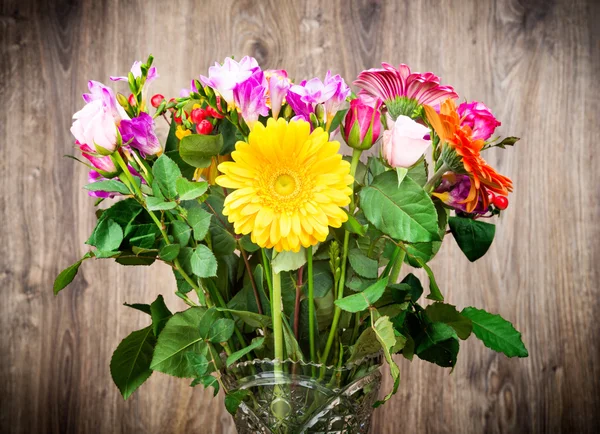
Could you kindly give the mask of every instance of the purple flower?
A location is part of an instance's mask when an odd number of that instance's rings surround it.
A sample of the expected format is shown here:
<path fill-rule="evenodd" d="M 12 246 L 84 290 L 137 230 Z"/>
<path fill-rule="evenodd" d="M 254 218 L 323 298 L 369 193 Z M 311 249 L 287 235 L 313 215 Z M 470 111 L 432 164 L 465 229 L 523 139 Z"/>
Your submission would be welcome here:
<path fill-rule="evenodd" d="M 335 115 L 344 103 L 350 93 L 350 89 L 339 74 L 332 76 L 330 71 L 328 71 L 325 78 L 324 83 L 324 87 L 335 86 L 335 93 L 328 99 L 324 101 L 324 104 L 327 122 L 330 123 L 333 119 Z"/>
<path fill-rule="evenodd" d="M 350 90 L 343 80 L 339 75 L 334 76 L 333 77 L 329 70 L 323 83 L 319 78 L 313 78 L 307 81 L 303 80 L 300 84 L 292 85 L 286 98 L 296 115 L 307 121 L 310 121 L 310 114 L 313 113 L 317 104 L 324 104 L 326 118 L 329 122 L 342 105 Z"/>
<path fill-rule="evenodd" d="M 495 118 L 490 109 L 481 102 L 474 101 L 470 103 L 463 103 L 458 106 L 457 111 L 458 114 L 461 118 L 461 125 L 468 125 L 472 130 L 474 139 L 478 139 L 487 140 L 493 133 L 496 128 L 502 124 Z"/>
<path fill-rule="evenodd" d="M 438 198 L 448 206 L 456 210 L 463 212 L 467 212 L 467 199 L 469 196 L 471 189 L 471 182 L 470 176 L 452 173 L 448 173 L 444 175 L 440 184 L 432 194 Z M 470 213 L 485 214 L 488 210 L 488 206 L 483 201 L 482 197 L 480 196 L 476 206 Z"/>
<path fill-rule="evenodd" d="M 277 119 L 283 103 L 284 98 L 286 97 L 291 86 L 291 83 L 285 70 L 269 70 L 265 72 L 265 77 L 268 83 L 268 94 L 273 117 Z"/>
<path fill-rule="evenodd" d="M 267 104 L 267 89 L 264 84 L 264 73 L 258 69 L 255 73 L 246 80 L 236 85 L 233 91 L 234 103 L 241 112 L 242 117 L 251 130 L 260 115 L 268 117 L 269 111 Z"/>
<path fill-rule="evenodd" d="M 155 79 L 159 77 L 156 67 L 149 67 L 146 79 L 145 86 L 149 86 Z M 136 79 L 142 76 L 142 72 L 141 68 L 142 62 L 140 61 L 135 61 L 132 66 L 130 71 Z M 128 76 L 110 76 L 110 81 L 128 81 Z"/>
<path fill-rule="evenodd" d="M 117 134 L 117 126 L 122 119 L 130 119 L 122 107 L 118 104 L 114 95 L 113 91 L 101 83 L 93 81 L 89 81 L 88 86 L 91 93 L 83 94 L 83 98 L 86 104 L 82 109 L 73 115 L 74 122 L 71 128 L 72 133 L 80 144 L 85 144 L 92 148 L 102 149 L 109 153 L 116 149 L 118 139 Z"/>
<path fill-rule="evenodd" d="M 246 56 L 239 63 L 228 57 L 222 65 L 218 63 L 208 69 L 208 77 L 200 76 L 201 81 L 204 85 L 209 86 L 217 91 L 229 105 L 234 102 L 233 90 L 236 86 L 251 77 L 256 71 L 260 70 L 256 59 Z"/>
<path fill-rule="evenodd" d="M 154 130 L 154 122 L 152 118 L 149 114 L 142 112 L 139 116 L 130 120 L 124 120 L 120 123 L 119 128 L 124 143 L 129 143 L 130 146 L 138 150 L 144 158 L 149 155 L 155 155 L 162 152 L 162 148 Z"/>
<path fill-rule="evenodd" d="M 101 173 L 103 176 L 108 177 L 117 172 L 116 167 L 110 156 L 102 156 L 97 154 L 90 146 L 76 142 L 82 152 L 82 156 L 86 158 L 97 171 Z"/>

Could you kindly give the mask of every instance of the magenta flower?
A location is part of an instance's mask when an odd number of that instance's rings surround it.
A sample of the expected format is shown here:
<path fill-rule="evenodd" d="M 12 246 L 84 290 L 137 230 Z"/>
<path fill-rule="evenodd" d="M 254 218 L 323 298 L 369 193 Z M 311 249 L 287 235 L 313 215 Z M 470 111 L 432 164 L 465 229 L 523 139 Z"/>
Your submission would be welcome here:
<path fill-rule="evenodd" d="M 88 191 L 88 195 L 92 197 L 103 198 L 111 198 L 115 197 L 118 193 L 102 191 Z M 100 174 L 96 171 L 90 170 L 88 177 L 88 183 L 92 183 L 102 181 L 107 179 Z"/>
<path fill-rule="evenodd" d="M 334 85 L 336 90 L 330 98 L 324 101 L 324 105 L 327 123 L 331 122 L 336 114 L 345 102 L 350 93 L 350 89 L 339 74 L 332 76 L 330 71 L 328 71 L 325 78 L 324 83 L 325 88 Z"/>
<path fill-rule="evenodd" d="M 421 158 L 431 142 L 429 138 L 429 129 L 425 126 L 415 121 L 408 116 L 400 115 L 395 122 L 388 118 L 388 126 L 390 129 L 385 131 L 383 135 L 382 153 L 385 159 L 390 166 L 396 168 L 398 167 L 407 168 L 415 164 Z"/>
<path fill-rule="evenodd" d="M 109 177 L 117 172 L 116 167 L 110 156 L 102 156 L 96 153 L 90 146 L 76 142 L 82 152 L 82 156 L 86 158 L 94 168 L 104 176 Z"/>
<path fill-rule="evenodd" d="M 217 91 L 229 105 L 234 103 L 233 91 L 236 86 L 249 78 L 257 71 L 260 70 L 256 59 L 246 56 L 239 63 L 228 57 L 222 65 L 218 63 L 208 69 L 209 77 L 200 76 L 200 79 L 204 85 L 209 86 Z"/>
<path fill-rule="evenodd" d="M 490 109 L 481 102 L 474 101 L 470 103 L 463 103 L 458 106 L 457 111 L 458 114 L 461 118 L 461 125 L 468 125 L 472 130 L 474 139 L 478 139 L 487 140 L 501 123 L 495 118 Z"/>
<path fill-rule="evenodd" d="M 361 88 L 360 94 L 367 94 L 384 102 L 393 118 L 403 114 L 409 117 L 417 104 L 436 105 L 449 98 L 457 98 L 458 96 L 452 87 L 440 85 L 440 79 L 432 73 L 412 73 L 407 65 L 401 63 L 397 69 L 387 63 L 382 63 L 383 68 L 376 68 L 362 71 L 354 82 L 355 85 Z"/>
<path fill-rule="evenodd" d="M 277 119 L 283 103 L 284 98 L 286 97 L 291 86 L 291 83 L 285 70 L 268 70 L 264 72 L 268 85 L 268 95 L 272 112 L 272 116 Z"/>
<path fill-rule="evenodd" d="M 379 104 L 374 107 L 367 105 L 359 99 L 355 99 L 350 102 L 350 108 L 347 113 L 345 118 L 344 127 L 342 131 L 344 139 L 349 146 L 355 149 L 365 150 L 371 148 L 373 144 L 377 141 L 380 135 L 381 128 Z"/>
<path fill-rule="evenodd" d="M 440 184 L 432 194 L 453 209 L 463 212 L 467 212 L 467 199 L 471 190 L 471 182 L 470 176 L 452 173 L 448 173 L 443 176 Z M 476 206 L 470 213 L 484 214 L 488 211 L 487 207 L 484 203 L 482 197 L 480 196 Z"/>
<path fill-rule="evenodd" d="M 329 117 L 333 118 L 343 103 L 350 90 L 343 80 L 339 75 L 333 76 L 332 77 L 329 70 L 323 83 L 318 77 L 307 81 L 303 80 L 300 84 L 292 85 L 286 99 L 296 114 L 296 118 L 300 118 L 310 122 L 310 114 L 313 113 L 317 104 L 324 104 L 326 119 Z"/>
<path fill-rule="evenodd" d="M 113 152 L 116 148 L 118 140 L 117 131 L 117 126 L 122 119 L 130 119 L 122 108 L 117 102 L 114 93 L 102 83 L 91 81 L 87 84 L 91 93 L 82 95 L 86 104 L 82 109 L 73 115 L 74 122 L 71 128 L 71 132 L 79 143 L 87 145 L 92 148 L 104 150 L 103 152 Z"/>
<path fill-rule="evenodd" d="M 127 143 L 132 147 L 138 150 L 144 158 L 149 155 L 154 155 L 162 153 L 162 148 L 154 130 L 154 122 L 152 118 L 149 114 L 142 112 L 139 116 L 130 120 L 124 120 L 120 123 L 119 128 L 122 137 L 123 143 Z"/>
<path fill-rule="evenodd" d="M 251 129 L 260 116 L 268 116 L 269 110 L 267 103 L 267 89 L 264 83 L 264 73 L 258 69 L 254 74 L 244 81 L 236 85 L 233 91 L 234 102 L 236 106 L 240 111 L 243 119 Z"/>

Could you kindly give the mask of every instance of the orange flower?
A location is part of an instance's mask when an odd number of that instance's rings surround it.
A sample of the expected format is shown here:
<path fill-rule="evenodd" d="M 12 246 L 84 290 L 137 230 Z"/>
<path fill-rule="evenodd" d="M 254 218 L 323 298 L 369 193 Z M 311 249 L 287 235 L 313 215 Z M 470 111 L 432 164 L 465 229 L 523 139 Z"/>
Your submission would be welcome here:
<path fill-rule="evenodd" d="M 489 202 L 487 190 L 505 196 L 514 189 L 511 180 L 495 171 L 482 157 L 480 153 L 485 141 L 481 139 L 475 140 L 471 129 L 468 125 L 461 125 L 461 120 L 456 110 L 455 102 L 449 98 L 441 104 L 439 114 L 430 106 L 424 105 L 426 118 L 440 138 L 440 144 L 446 144 L 458 156 L 467 175 L 472 179 L 471 188 L 468 196 L 463 203 L 467 204 L 467 211 L 471 212 L 477 205 L 480 197 L 487 208 Z"/>

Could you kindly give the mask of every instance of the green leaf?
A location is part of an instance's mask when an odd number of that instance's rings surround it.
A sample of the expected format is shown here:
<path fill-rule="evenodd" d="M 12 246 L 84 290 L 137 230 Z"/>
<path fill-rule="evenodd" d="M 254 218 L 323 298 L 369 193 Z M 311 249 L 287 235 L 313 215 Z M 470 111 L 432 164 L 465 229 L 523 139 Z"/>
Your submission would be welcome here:
<path fill-rule="evenodd" d="M 185 352 L 185 355 L 188 363 L 191 368 L 196 376 L 197 377 L 202 377 L 208 373 L 209 367 L 212 362 L 208 360 L 205 354 L 199 354 L 191 351 Z"/>
<path fill-rule="evenodd" d="M 439 240 L 437 221 L 437 213 L 429 195 L 414 181 L 410 177 L 406 177 L 398 188 L 396 174 L 392 171 L 387 171 L 376 177 L 371 185 L 362 189 L 360 193 L 361 203 L 361 208 L 364 212 L 366 217 L 374 226 L 394 239 L 413 243 Z"/>
<path fill-rule="evenodd" d="M 202 244 L 199 244 L 194 251 L 190 259 L 191 268 L 193 273 L 197 276 L 201 278 L 216 276 L 218 264 L 214 255 L 208 247 Z"/>
<path fill-rule="evenodd" d="M 223 145 L 220 151 L 220 155 L 225 155 L 229 154 L 235 150 L 235 145 L 238 140 L 238 131 L 236 126 L 232 123 L 225 119 L 223 119 L 219 124 L 218 131 L 223 137 Z"/>
<path fill-rule="evenodd" d="M 233 353 L 226 358 L 226 363 L 227 368 L 247 354 L 255 349 L 260 347 L 263 345 L 265 338 L 263 337 L 258 337 L 253 339 L 251 343 L 247 346 Z"/>
<path fill-rule="evenodd" d="M 110 364 L 110 370 L 113 380 L 119 389 L 124 399 L 126 399 L 142 384 L 149 378 L 152 373 L 150 366 L 155 345 L 156 345 L 156 339 L 152 333 L 152 329 L 150 326 L 140 330 L 134 331 L 119 344 L 112 357 Z"/>
<path fill-rule="evenodd" d="M 89 191 L 98 191 L 113 192 L 122 194 L 126 195 L 130 195 L 131 193 L 128 187 L 123 183 L 119 181 L 110 179 L 112 180 L 108 180 L 100 181 L 96 182 L 85 185 L 84 188 Z"/>
<path fill-rule="evenodd" d="M 220 257 L 230 255 L 235 251 L 237 243 L 233 235 L 224 228 L 224 227 L 217 223 L 210 224 L 209 230 L 212 241 L 213 254 Z"/>
<path fill-rule="evenodd" d="M 173 116 L 171 116 L 171 120 L 167 138 L 165 143 L 165 147 L 164 149 L 165 153 L 175 151 L 177 151 L 177 147 L 179 140 L 176 135 L 176 131 L 177 123 L 172 120 Z"/>
<path fill-rule="evenodd" d="M 150 312 L 152 320 L 152 329 L 155 336 L 159 336 L 164 327 L 169 319 L 171 318 L 172 314 L 165 304 L 163 296 L 159 295 L 155 301 L 150 305 Z"/>
<path fill-rule="evenodd" d="M 376 338 L 383 350 L 385 359 L 390 367 L 390 373 L 394 382 L 393 387 L 389 394 L 382 400 L 378 401 L 374 404 L 375 408 L 389 400 L 393 394 L 395 394 L 398 388 L 400 380 L 400 371 L 393 359 L 391 351 L 396 345 L 396 338 L 393 325 L 387 316 L 380 316 L 372 326 Z"/>
<path fill-rule="evenodd" d="M 168 210 L 173 209 L 177 207 L 177 202 L 171 202 L 165 201 L 161 198 L 156 197 L 152 196 L 146 197 L 146 203 L 148 210 L 153 211 L 157 211 Z"/>
<path fill-rule="evenodd" d="M 417 262 L 425 271 L 429 277 L 429 281 L 430 293 L 426 298 L 437 301 L 444 301 L 444 298 L 440 290 L 436 280 L 433 272 L 429 266 L 421 259 L 417 257 L 413 257 Z"/>
<path fill-rule="evenodd" d="M 477 338 L 481 340 L 485 346 L 495 351 L 504 353 L 508 357 L 528 357 L 528 352 L 523 343 L 520 332 L 515 329 L 512 324 L 504 319 L 499 315 L 491 314 L 483 310 L 472 307 L 467 307 L 460 313 L 464 316 L 470 319 L 473 325 L 473 332 Z"/>
<path fill-rule="evenodd" d="M 257 251 L 260 247 L 256 244 L 251 241 L 251 239 L 250 235 L 243 235 L 239 240 L 239 242 L 241 246 L 246 252 L 251 253 Z"/>
<path fill-rule="evenodd" d="M 437 302 L 426 307 L 425 312 L 431 321 L 436 322 L 442 322 L 452 327 L 455 331 L 459 338 L 463 340 L 467 339 L 470 335 L 473 327 L 470 319 L 462 315 L 457 311 L 455 306 L 439 302 Z"/>
<path fill-rule="evenodd" d="M 188 214 L 187 218 L 189 225 L 193 228 L 194 239 L 197 241 L 201 241 L 205 238 L 210 226 L 212 215 L 199 207 L 188 209 Z"/>
<path fill-rule="evenodd" d="M 459 343 L 457 335 L 453 328 L 446 324 L 441 322 L 434 322 L 427 325 L 425 329 L 420 335 L 415 338 L 416 344 L 416 349 L 415 351 L 419 358 L 436 364 L 443 367 L 453 367 L 456 363 L 459 347 Z"/>
<path fill-rule="evenodd" d="M 123 305 L 131 308 L 145 313 L 149 315 L 151 315 L 150 305 L 148 304 L 134 303 L 132 304 L 126 303 Z"/>
<path fill-rule="evenodd" d="M 217 378 L 211 375 L 205 375 L 205 376 L 198 378 L 194 379 L 194 380 L 191 384 L 192 387 L 197 386 L 195 385 L 202 384 L 205 388 L 212 387 L 213 387 L 214 391 L 213 397 L 214 396 L 216 397 L 219 391 L 219 384 Z"/>
<path fill-rule="evenodd" d="M 207 340 L 214 343 L 226 342 L 232 335 L 234 331 L 235 325 L 234 321 L 230 319 L 226 318 L 219 318 L 212 324 L 210 328 L 207 336 Z"/>
<path fill-rule="evenodd" d="M 313 264 L 313 290 L 315 299 L 323 297 L 332 290 L 334 283 L 334 279 L 328 261 L 318 261 Z M 308 270 L 305 268 L 306 280 L 308 277 Z M 304 288 L 307 294 L 308 289 L 306 284 Z"/>
<path fill-rule="evenodd" d="M 427 183 L 428 177 L 428 172 L 425 158 L 409 168 L 407 175 L 418 184 L 422 187 Z"/>
<path fill-rule="evenodd" d="M 283 334 L 287 357 L 294 361 L 303 361 L 304 357 L 301 349 L 285 317 L 282 318 L 283 326 Z"/>
<path fill-rule="evenodd" d="M 351 266 L 354 271 L 359 275 L 365 278 L 374 279 L 378 277 L 378 262 L 364 255 L 360 249 L 355 248 L 350 250 L 348 254 L 348 258 Z"/>
<path fill-rule="evenodd" d="M 168 244 L 163 247 L 160 251 L 159 255 L 162 260 L 169 262 L 174 260 L 178 255 L 180 251 L 181 247 L 179 244 Z"/>
<path fill-rule="evenodd" d="M 223 316 L 214 306 L 208 309 L 200 320 L 198 325 L 198 329 L 200 336 L 207 341 L 210 330 L 212 326 L 218 319 L 223 318 Z"/>
<path fill-rule="evenodd" d="M 347 363 L 351 363 L 361 359 L 369 355 L 377 353 L 381 350 L 381 345 L 375 336 L 375 332 L 371 326 L 363 331 L 356 341 L 356 343 L 350 347 L 350 356 Z"/>
<path fill-rule="evenodd" d="M 165 152 L 164 154 L 177 164 L 181 172 L 182 176 L 189 180 L 193 179 L 196 169 L 196 168 L 186 163 L 181 157 L 178 150 L 176 149 L 171 151 Z"/>
<path fill-rule="evenodd" d="M 241 404 L 244 399 L 251 391 L 239 389 L 230 392 L 225 395 L 225 399 L 224 403 L 227 410 L 234 417 L 238 408 Z"/>
<path fill-rule="evenodd" d="M 185 311 L 174 314 L 168 321 L 158 338 L 152 361 L 150 368 L 155 371 L 159 371 L 171 375 L 178 377 L 191 378 L 195 376 L 193 369 L 189 364 L 185 355 L 186 352 L 190 351 L 201 353 L 202 347 L 202 338 L 198 330 L 198 324 L 205 313 L 207 309 L 199 307 L 193 307 Z"/>
<path fill-rule="evenodd" d="M 171 233 L 173 237 L 178 244 L 183 247 L 187 246 L 190 238 L 192 229 L 184 222 L 177 220 L 171 223 Z"/>
<path fill-rule="evenodd" d="M 208 183 L 203 181 L 201 182 L 192 182 L 183 177 L 176 180 L 176 188 L 179 195 L 180 200 L 192 200 L 197 198 L 203 195 L 207 191 L 208 187 Z"/>
<path fill-rule="evenodd" d="M 180 155 L 184 162 L 194 167 L 203 168 L 210 166 L 212 157 L 218 155 L 223 145 L 223 137 L 221 134 L 213 135 L 207 135 L 193 134 L 185 137 L 180 141 L 179 150 Z"/>
<path fill-rule="evenodd" d="M 416 302 L 421 296 L 423 292 L 423 288 L 421 282 L 414 274 L 410 273 L 400 282 L 403 284 L 407 284 L 411 287 L 410 292 L 411 301 Z"/>
<path fill-rule="evenodd" d="M 449 227 L 458 245 L 469 261 L 473 262 L 485 255 L 493 241 L 495 233 L 495 225 L 467 218 L 459 217 L 451 217 L 449 220 Z"/>
<path fill-rule="evenodd" d="M 271 327 L 271 317 L 253 312 L 223 308 L 215 308 L 220 312 L 228 312 L 234 315 L 239 317 L 242 322 L 253 328 Z"/>
<path fill-rule="evenodd" d="M 347 231 L 358 235 L 362 237 L 366 234 L 367 226 L 365 225 L 361 225 L 360 223 L 353 215 L 347 214 L 348 220 L 343 223 L 342 227 Z"/>
<path fill-rule="evenodd" d="M 298 269 L 302 266 L 307 263 L 306 254 L 306 250 L 302 246 L 298 252 L 288 251 L 283 251 L 277 254 L 271 262 L 271 265 L 273 273 L 278 273 L 286 271 L 293 271 Z"/>
<path fill-rule="evenodd" d="M 364 310 L 375 303 L 383 294 L 386 288 L 388 281 L 387 277 L 383 279 L 379 280 L 362 292 L 355 294 L 336 300 L 335 303 L 338 307 L 345 311 L 353 313 L 359 312 Z"/>
<path fill-rule="evenodd" d="M 94 246 L 98 248 L 101 251 L 117 251 L 123 239 L 123 231 L 120 225 L 111 219 L 101 219 L 94 231 L 93 235 L 94 237 Z"/>
<path fill-rule="evenodd" d="M 407 175 L 408 174 L 408 170 L 407 168 L 399 167 L 395 168 L 395 169 L 397 176 L 398 187 L 399 186 L 400 186 L 402 182 Z"/>
<path fill-rule="evenodd" d="M 169 199 L 175 199 L 177 196 L 176 180 L 182 176 L 180 169 L 175 162 L 165 155 L 163 153 L 155 162 L 152 168 L 152 170 L 154 177 L 154 181 L 163 195 Z"/>
<path fill-rule="evenodd" d="M 53 290 L 55 295 L 56 295 L 63 289 L 71 283 L 77 274 L 79 268 L 81 264 L 84 260 L 89 258 L 93 256 L 92 252 L 88 252 L 78 261 L 65 269 L 57 276 L 54 282 Z"/>

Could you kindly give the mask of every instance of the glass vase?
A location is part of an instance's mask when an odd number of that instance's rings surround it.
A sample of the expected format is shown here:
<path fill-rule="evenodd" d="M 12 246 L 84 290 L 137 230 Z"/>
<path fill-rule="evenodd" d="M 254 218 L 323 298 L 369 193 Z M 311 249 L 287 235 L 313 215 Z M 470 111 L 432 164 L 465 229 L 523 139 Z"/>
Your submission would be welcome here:
<path fill-rule="evenodd" d="M 261 359 L 235 364 L 228 368 L 223 374 L 222 379 L 228 390 L 246 390 L 246 395 L 233 418 L 238 434 L 294 434 L 298 433 L 357 434 L 365 434 L 369 432 L 374 403 L 378 397 L 381 381 L 381 355 L 376 355 L 341 368 L 288 360 L 281 362 L 273 360 Z"/>

